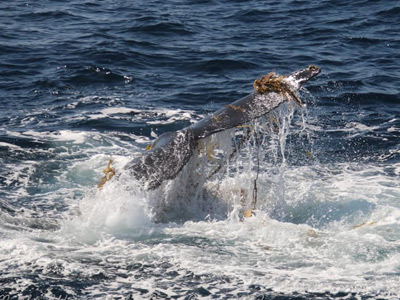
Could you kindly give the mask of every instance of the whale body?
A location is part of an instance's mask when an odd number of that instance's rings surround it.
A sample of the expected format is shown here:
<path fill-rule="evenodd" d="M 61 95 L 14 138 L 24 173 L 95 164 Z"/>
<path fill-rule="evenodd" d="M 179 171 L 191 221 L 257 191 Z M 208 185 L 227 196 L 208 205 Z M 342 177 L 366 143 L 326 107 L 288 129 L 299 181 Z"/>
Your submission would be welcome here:
<path fill-rule="evenodd" d="M 161 185 L 166 180 L 174 179 L 188 162 L 198 145 L 198 141 L 215 133 L 236 127 L 267 114 L 284 102 L 293 99 L 301 105 L 300 100 L 295 96 L 295 92 L 300 88 L 303 83 L 320 73 L 320 68 L 314 66 L 310 66 L 306 68 L 292 73 L 289 75 L 280 77 L 265 76 L 264 80 L 267 84 L 265 89 L 256 90 L 252 93 L 230 104 L 225 106 L 196 123 L 181 130 L 173 132 L 168 132 L 161 135 L 153 142 L 150 149 L 141 156 L 137 157 L 127 164 L 125 167 L 138 181 L 142 183 L 145 189 L 155 189 Z M 277 84 L 268 85 L 269 81 L 273 77 L 272 82 Z"/>

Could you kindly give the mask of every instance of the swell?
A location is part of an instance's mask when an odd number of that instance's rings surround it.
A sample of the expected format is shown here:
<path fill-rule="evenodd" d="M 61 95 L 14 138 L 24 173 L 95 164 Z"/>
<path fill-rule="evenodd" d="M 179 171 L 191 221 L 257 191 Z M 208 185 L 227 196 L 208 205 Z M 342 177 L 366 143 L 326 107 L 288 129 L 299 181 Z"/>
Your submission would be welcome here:
<path fill-rule="evenodd" d="M 356 93 L 346 92 L 344 93 L 340 93 L 336 98 L 337 101 L 363 105 L 370 104 L 378 106 L 388 104 L 394 104 L 399 103 L 400 99 L 400 93 L 396 94 L 388 94 L 376 92 L 360 93 Z"/>
<path fill-rule="evenodd" d="M 193 62 L 185 68 L 189 71 L 193 71 L 205 73 L 217 73 L 215 74 L 223 73 L 227 71 L 237 71 L 256 68 L 255 64 L 250 62 L 241 60 L 223 59 L 210 59 L 205 61 L 197 62 Z"/>
<path fill-rule="evenodd" d="M 146 25 L 132 26 L 122 31 L 128 33 L 137 33 L 154 35 L 161 36 L 170 35 L 168 36 L 179 35 L 191 35 L 195 33 L 184 25 L 179 23 L 171 22 L 158 22 L 160 23 Z"/>
<path fill-rule="evenodd" d="M 76 21 L 80 20 L 85 19 L 84 17 L 76 15 L 68 11 L 62 10 L 51 10 L 47 11 L 40 11 L 34 12 L 24 13 L 17 15 L 17 18 L 21 19 L 21 21 L 24 21 L 24 19 L 31 21 L 29 22 L 36 21 L 56 22 L 63 21 Z"/>
<path fill-rule="evenodd" d="M 376 13 L 377 16 L 385 18 L 395 18 L 395 20 L 399 20 L 400 12 L 400 6 L 390 8 L 381 10 L 377 12 Z"/>

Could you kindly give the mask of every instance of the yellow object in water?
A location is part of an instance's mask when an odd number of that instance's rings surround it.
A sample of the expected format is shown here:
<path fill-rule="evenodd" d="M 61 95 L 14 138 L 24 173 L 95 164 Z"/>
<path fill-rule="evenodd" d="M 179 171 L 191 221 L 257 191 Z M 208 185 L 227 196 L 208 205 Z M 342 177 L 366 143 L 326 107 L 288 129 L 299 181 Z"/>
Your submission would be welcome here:
<path fill-rule="evenodd" d="M 252 216 L 252 211 L 254 210 L 250 209 L 247 209 L 249 210 L 244 211 L 243 216 L 246 218 L 248 218 Z"/>
<path fill-rule="evenodd" d="M 115 169 L 111 167 L 112 161 L 113 163 L 113 159 L 111 156 L 107 166 L 103 171 L 104 175 L 105 174 L 101 179 L 97 186 L 100 190 L 103 187 L 106 182 L 112 179 L 112 178 L 116 173 Z"/>
<path fill-rule="evenodd" d="M 365 222 L 354 226 L 353 228 L 356 229 L 364 226 L 368 226 L 376 224 L 376 222 L 368 222 L 370 223 Z"/>

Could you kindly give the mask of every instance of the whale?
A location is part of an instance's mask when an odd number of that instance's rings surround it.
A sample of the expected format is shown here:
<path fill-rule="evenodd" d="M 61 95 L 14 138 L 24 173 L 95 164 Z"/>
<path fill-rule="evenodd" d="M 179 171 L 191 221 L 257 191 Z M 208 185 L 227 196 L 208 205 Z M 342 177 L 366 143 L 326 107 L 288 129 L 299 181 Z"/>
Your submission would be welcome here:
<path fill-rule="evenodd" d="M 177 131 L 164 133 L 157 138 L 152 144 L 147 147 L 145 152 L 140 156 L 136 157 L 126 164 L 124 168 L 139 181 L 145 190 L 153 190 L 158 188 L 165 181 L 174 179 L 180 172 L 188 162 L 197 148 L 200 141 L 216 133 L 240 126 L 267 114 L 284 102 L 293 101 L 300 106 L 304 105 L 297 95 L 297 91 L 300 89 L 301 85 L 317 75 L 321 72 L 321 68 L 311 65 L 306 68 L 296 71 L 288 75 L 280 76 L 272 72 L 254 81 L 253 85 L 254 89 L 252 93 L 230 104 L 224 106 L 196 123 Z"/>

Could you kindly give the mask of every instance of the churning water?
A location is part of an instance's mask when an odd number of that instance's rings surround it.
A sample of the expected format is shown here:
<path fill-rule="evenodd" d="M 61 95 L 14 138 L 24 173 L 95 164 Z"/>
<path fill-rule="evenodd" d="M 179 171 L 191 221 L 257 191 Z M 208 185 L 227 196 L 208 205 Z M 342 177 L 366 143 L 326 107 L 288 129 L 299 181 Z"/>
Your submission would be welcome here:
<path fill-rule="evenodd" d="M 0 3 L 0 293 L 0 299 L 236 299 L 400 299 L 400 95 L 398 85 L 400 74 L 400 7 L 397 1 L 275 1 L 267 3 L 256 1 L 162 1 L 9 1 Z M 287 103 L 246 127 L 217 134 L 201 142 L 199 149 L 175 180 L 166 182 L 158 190 L 146 192 L 130 177 L 122 171 L 125 164 L 145 151 L 146 145 L 163 132 L 178 130 L 199 120 L 211 112 L 251 92 L 253 79 L 272 70 L 286 74 L 311 64 L 319 65 L 324 71 L 299 92 L 307 108 Z M 96 186 L 111 155 L 119 176 L 98 190 Z M 243 212 L 254 207 L 252 218 L 243 218 Z"/>

